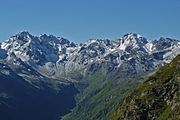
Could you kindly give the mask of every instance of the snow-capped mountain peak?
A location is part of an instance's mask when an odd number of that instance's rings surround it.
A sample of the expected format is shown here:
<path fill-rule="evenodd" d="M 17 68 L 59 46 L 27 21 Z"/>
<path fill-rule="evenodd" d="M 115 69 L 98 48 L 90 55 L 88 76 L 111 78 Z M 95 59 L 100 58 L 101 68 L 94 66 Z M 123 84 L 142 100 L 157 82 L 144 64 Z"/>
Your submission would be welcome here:
<path fill-rule="evenodd" d="M 130 39 L 135 38 L 139 38 L 137 39 L 142 38 L 142 36 L 136 33 L 131 32 L 131 33 L 126 34 L 121 38 L 125 39 L 129 39 L 132 38 Z"/>
<path fill-rule="evenodd" d="M 12 35 L 10 39 L 22 41 L 26 41 L 25 42 L 33 38 L 33 37 L 30 33 L 26 31 L 21 31 L 23 32 L 20 32 L 17 34 L 13 36 Z"/>
<path fill-rule="evenodd" d="M 130 33 L 123 36 L 123 37 L 119 39 L 120 42 L 119 49 L 124 51 L 125 49 L 127 51 L 131 49 L 145 50 L 144 46 L 148 43 L 147 39 L 143 37 L 140 35 L 134 33 Z"/>
<path fill-rule="evenodd" d="M 127 64 L 128 68 L 135 72 L 142 71 L 151 70 L 155 68 L 159 64 L 164 62 L 168 62 L 174 58 L 178 54 L 180 54 L 180 42 L 177 40 L 166 38 L 160 38 L 160 40 L 149 41 L 145 38 L 140 35 L 134 33 L 130 33 L 125 35 L 121 38 L 117 40 L 112 40 L 104 39 L 106 40 L 98 39 L 92 39 L 82 44 L 76 44 L 62 37 L 58 37 L 51 35 L 43 34 L 39 36 L 34 36 L 27 32 L 21 32 L 11 37 L 6 41 L 1 44 L 1 48 L 4 53 L 2 55 L 4 59 L 8 56 L 6 60 L 9 61 L 12 54 L 23 62 L 31 66 L 35 69 L 40 73 L 49 77 L 59 77 L 75 71 L 85 71 L 89 69 L 92 71 L 100 69 L 99 67 L 103 67 L 109 70 L 115 70 Z"/>

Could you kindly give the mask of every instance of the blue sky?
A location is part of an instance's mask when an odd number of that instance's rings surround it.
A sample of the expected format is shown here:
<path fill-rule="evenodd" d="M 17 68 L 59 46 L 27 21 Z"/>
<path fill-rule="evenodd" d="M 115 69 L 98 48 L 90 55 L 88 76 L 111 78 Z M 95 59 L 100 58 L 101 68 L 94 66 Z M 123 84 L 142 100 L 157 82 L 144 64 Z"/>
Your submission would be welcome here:
<path fill-rule="evenodd" d="M 82 42 L 88 39 L 93 38 L 104 38 L 115 39 L 127 33 L 132 32 L 138 33 L 150 39 L 158 38 L 162 36 L 166 37 L 170 37 L 180 39 L 180 0 L 0 0 L 0 39 L 1 41 L 6 39 L 10 36 L 24 30 L 28 31 L 33 34 L 36 35 L 44 33 L 57 35 L 58 36 L 62 36 L 71 40 L 75 42 Z"/>

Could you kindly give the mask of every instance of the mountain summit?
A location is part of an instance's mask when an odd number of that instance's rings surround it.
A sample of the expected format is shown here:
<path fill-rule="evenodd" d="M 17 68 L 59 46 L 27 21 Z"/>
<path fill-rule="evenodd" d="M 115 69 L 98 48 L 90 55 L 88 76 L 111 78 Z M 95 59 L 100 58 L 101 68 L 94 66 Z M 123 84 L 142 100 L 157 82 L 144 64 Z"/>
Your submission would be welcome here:
<path fill-rule="evenodd" d="M 120 68 L 122 65 L 127 63 L 128 69 L 136 73 L 143 71 L 147 71 L 155 69 L 158 66 L 167 62 L 170 62 L 180 51 L 180 42 L 177 40 L 166 38 L 160 38 L 159 40 L 149 41 L 145 38 L 140 35 L 134 33 L 130 33 L 125 35 L 121 38 L 116 40 L 90 40 L 83 44 L 76 44 L 64 38 L 51 35 L 44 34 L 39 36 L 34 36 L 27 32 L 20 32 L 1 44 L 1 49 L 6 52 L 7 56 L 14 54 L 16 58 L 20 59 L 23 63 L 30 65 L 40 73 L 48 77 L 53 78 L 58 78 L 62 76 L 65 76 L 74 71 L 85 71 L 89 69 L 92 71 L 98 70 L 101 65 L 106 66 L 107 70 L 113 71 Z M 102 64 L 98 67 L 97 69 L 97 64 Z M 79 73 L 81 74 L 85 72 Z"/>
<path fill-rule="evenodd" d="M 132 33 L 127 34 L 116 40 L 91 39 L 84 43 L 78 44 L 71 42 L 63 37 L 59 37 L 44 34 L 37 36 L 32 35 L 25 31 L 15 35 L 0 44 L 0 106 L 0 116 L 3 116 L 7 120 L 21 119 L 46 120 L 56 120 L 67 113 L 72 112 L 61 119 L 66 120 L 81 120 L 82 118 L 88 120 L 109 120 L 111 115 L 118 106 L 118 105 L 127 94 L 129 90 L 133 90 L 133 88 L 143 81 L 141 79 L 146 77 L 150 74 L 166 64 L 171 62 L 180 52 L 180 41 L 178 40 L 167 38 L 161 38 L 157 40 L 150 41 L 140 35 Z M 74 96 L 78 93 L 76 100 Z"/>

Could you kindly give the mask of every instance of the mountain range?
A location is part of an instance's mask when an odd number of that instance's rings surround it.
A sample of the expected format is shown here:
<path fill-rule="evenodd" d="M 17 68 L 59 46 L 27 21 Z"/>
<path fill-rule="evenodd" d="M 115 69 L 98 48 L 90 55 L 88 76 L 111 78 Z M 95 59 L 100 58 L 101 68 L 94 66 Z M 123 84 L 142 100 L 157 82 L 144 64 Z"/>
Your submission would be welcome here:
<path fill-rule="evenodd" d="M 142 83 L 143 80 L 163 66 L 171 62 L 180 52 L 180 41 L 175 39 L 161 37 L 159 40 L 148 40 L 143 36 L 133 33 L 129 33 L 120 38 L 114 40 L 102 39 L 91 39 L 84 43 L 74 43 L 64 38 L 45 34 L 37 36 L 33 36 L 28 32 L 24 31 L 12 36 L 7 40 L 0 44 L 0 80 L 1 84 L 0 89 L 0 107 L 1 115 L 4 120 L 10 120 L 14 118 L 21 120 L 26 120 L 30 119 L 39 120 L 54 120 L 58 119 L 69 120 L 75 119 L 76 120 L 108 120 L 127 94 L 135 89 L 135 87 Z M 8 115 L 14 113 L 11 117 Z"/>

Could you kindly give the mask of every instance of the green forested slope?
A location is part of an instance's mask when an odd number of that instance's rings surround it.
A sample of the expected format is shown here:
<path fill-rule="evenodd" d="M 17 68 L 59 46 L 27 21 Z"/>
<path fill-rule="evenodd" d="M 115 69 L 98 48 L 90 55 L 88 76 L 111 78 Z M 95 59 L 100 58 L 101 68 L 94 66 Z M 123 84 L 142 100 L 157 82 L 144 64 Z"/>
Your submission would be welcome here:
<path fill-rule="evenodd" d="M 119 71 L 117 72 L 119 73 L 112 73 L 111 75 L 106 72 L 104 69 L 101 70 L 88 76 L 88 85 L 85 89 L 81 90 L 80 94 L 77 97 L 77 105 L 75 109 L 69 114 L 65 116 L 64 116 L 62 120 L 109 120 L 113 112 L 115 111 L 119 104 L 127 94 L 128 92 L 132 90 L 140 83 L 140 79 L 137 81 L 135 76 L 128 75 L 123 73 L 124 74 L 119 74 L 123 72 Z"/>
<path fill-rule="evenodd" d="M 170 64 L 166 65 L 153 75 L 146 81 L 141 85 L 125 99 L 123 103 L 119 108 L 114 114 L 112 118 L 112 120 L 180 120 L 180 55 L 178 55 Z"/>

